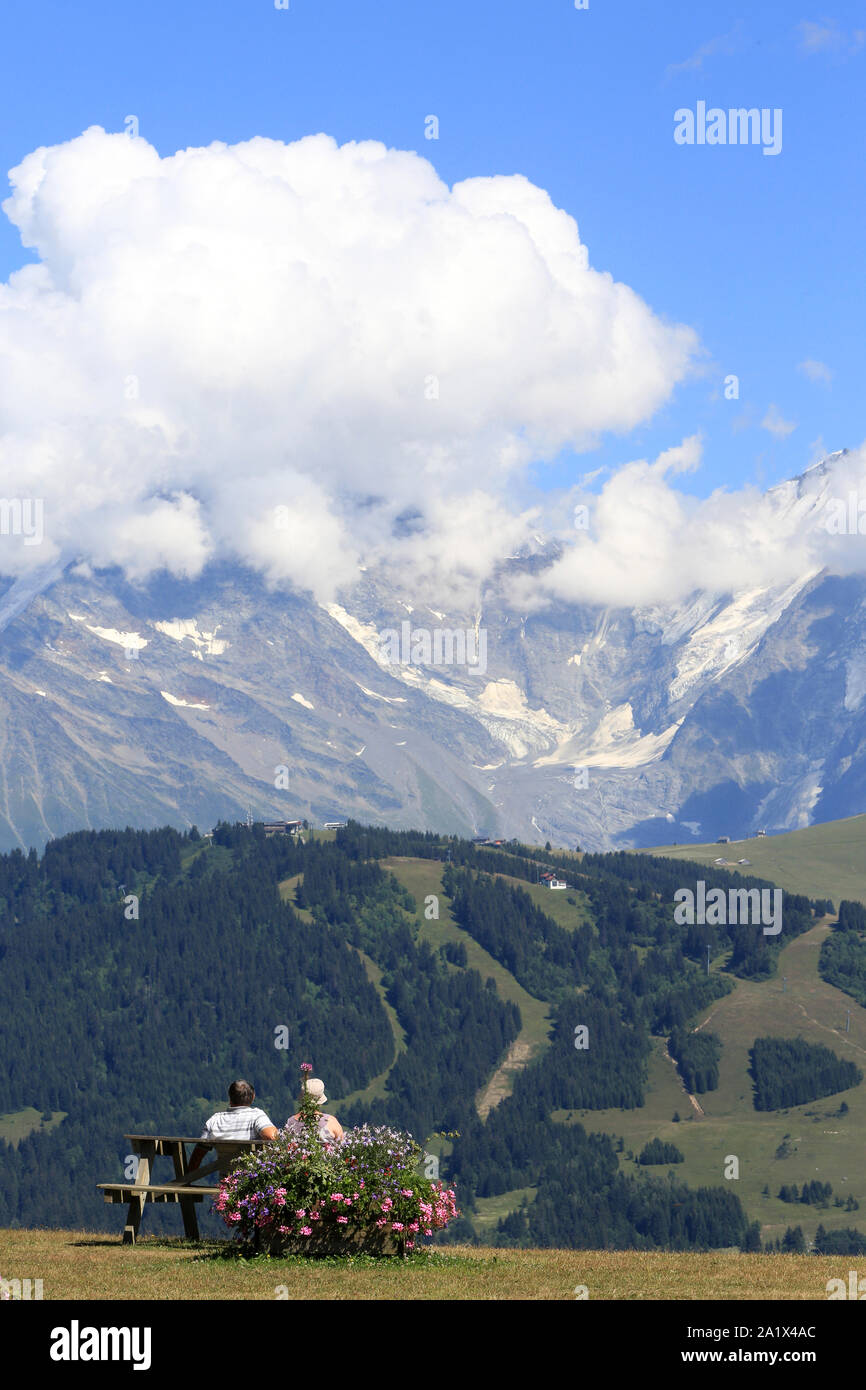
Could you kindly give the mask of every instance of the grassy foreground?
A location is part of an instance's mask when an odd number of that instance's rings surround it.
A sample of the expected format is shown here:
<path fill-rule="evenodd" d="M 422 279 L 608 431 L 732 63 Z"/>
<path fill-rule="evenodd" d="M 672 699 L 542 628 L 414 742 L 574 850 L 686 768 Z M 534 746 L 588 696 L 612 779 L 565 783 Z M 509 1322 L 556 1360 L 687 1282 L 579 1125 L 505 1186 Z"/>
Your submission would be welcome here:
<path fill-rule="evenodd" d="M 44 1300 L 221 1300 L 573 1300 L 578 1297 L 607 1300 L 826 1300 L 828 1279 L 848 1279 L 849 1257 L 747 1255 L 727 1252 L 698 1253 L 520 1250 L 462 1247 L 444 1248 L 406 1260 L 259 1260 L 247 1262 L 221 1257 L 225 1242 L 204 1241 L 194 1245 L 173 1239 L 145 1237 L 133 1249 L 102 1233 L 36 1230 L 0 1230 L 0 1275 L 5 1278 L 42 1278 Z"/>

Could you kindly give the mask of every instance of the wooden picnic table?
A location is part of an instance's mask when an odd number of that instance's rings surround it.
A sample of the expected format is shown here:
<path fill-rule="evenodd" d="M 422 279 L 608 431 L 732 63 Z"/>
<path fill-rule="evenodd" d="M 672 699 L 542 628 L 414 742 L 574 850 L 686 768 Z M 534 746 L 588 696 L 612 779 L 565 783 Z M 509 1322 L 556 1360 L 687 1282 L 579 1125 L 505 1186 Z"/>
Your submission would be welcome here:
<path fill-rule="evenodd" d="M 133 1180 L 120 1183 L 101 1183 L 96 1186 L 103 1192 L 105 1203 L 116 1204 L 128 1203 L 127 1219 L 122 1238 L 123 1244 L 134 1244 L 138 1234 L 144 1206 L 148 1203 L 180 1203 L 185 1237 L 198 1241 L 199 1235 L 195 1204 L 218 1193 L 219 1186 L 203 1183 L 201 1179 L 215 1173 L 220 1180 L 229 1170 L 232 1161 L 241 1154 L 265 1145 L 268 1140 L 203 1140 L 199 1137 L 129 1134 L 124 1136 L 138 1160 L 136 1175 Z M 156 1158 L 172 1158 L 175 1176 L 173 1181 L 158 1183 L 153 1180 L 153 1168 Z M 216 1159 L 209 1158 L 197 1168 L 190 1170 L 187 1146 L 193 1147 L 198 1144 L 216 1152 Z"/>

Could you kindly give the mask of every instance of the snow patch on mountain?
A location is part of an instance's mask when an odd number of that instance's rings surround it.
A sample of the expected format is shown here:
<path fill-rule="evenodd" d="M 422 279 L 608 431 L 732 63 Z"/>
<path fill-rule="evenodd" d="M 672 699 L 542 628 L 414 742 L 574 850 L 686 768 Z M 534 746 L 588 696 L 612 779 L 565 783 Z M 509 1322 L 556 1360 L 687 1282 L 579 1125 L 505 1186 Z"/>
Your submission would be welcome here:
<path fill-rule="evenodd" d="M 292 700 L 311 710 L 314 710 L 315 706 L 301 694 L 296 692 L 291 696 Z"/>
<path fill-rule="evenodd" d="M 471 697 L 459 687 L 448 684 L 434 677 L 426 680 L 415 670 L 412 674 L 416 681 L 424 685 L 426 694 L 438 701 L 470 713 L 476 713 L 475 703 Z"/>
<path fill-rule="evenodd" d="M 606 715 L 588 737 L 577 722 L 561 722 L 542 707 L 532 708 L 525 693 L 513 679 L 503 677 L 487 682 L 479 692 L 427 674 L 424 666 L 384 661 L 378 630 L 372 624 L 361 622 L 336 603 L 327 605 L 327 611 L 388 673 L 432 699 L 473 717 L 516 761 L 534 757 L 534 765 L 577 763 L 588 766 L 632 768 L 656 761 L 668 747 L 682 721 L 676 721 L 661 732 L 645 734 L 634 728 L 631 705 L 622 706 Z M 570 659 L 576 665 L 590 648 L 597 652 L 607 646 L 611 615 L 604 611 L 592 638 Z M 368 690 L 356 681 L 360 689 L 378 699 L 389 699 Z"/>
<path fill-rule="evenodd" d="M 674 646 L 686 639 L 718 611 L 724 600 L 715 595 L 699 593 L 683 603 L 672 605 L 653 604 L 634 611 L 635 630 L 659 636 L 662 646 Z"/>
<path fill-rule="evenodd" d="M 188 701 L 182 698 L 178 698 L 163 689 L 160 693 L 167 702 L 174 706 L 184 707 L 194 709 L 209 709 L 210 705 L 200 702 Z"/>
<path fill-rule="evenodd" d="M 382 664 L 382 648 L 378 629 L 372 623 L 365 623 L 357 619 L 339 604 L 332 602 L 323 605 L 326 612 L 336 622 L 356 641 L 364 648 L 377 664 Z"/>
<path fill-rule="evenodd" d="M 635 728 L 632 706 L 627 702 L 608 711 L 591 732 L 577 731 L 559 745 L 555 752 L 537 759 L 534 763 L 536 767 L 567 764 L 583 768 L 633 769 L 657 761 L 666 750 L 683 722 L 681 718 L 659 733 L 644 733 Z"/>
<path fill-rule="evenodd" d="M 753 589 L 735 596 L 722 608 L 693 629 L 686 644 L 677 656 L 676 674 L 668 689 L 669 698 L 676 702 L 697 686 L 704 687 L 708 679 L 715 679 L 752 653 L 769 628 L 819 571 L 813 570 L 789 584 L 771 589 Z M 693 615 L 703 605 L 692 605 L 688 614 Z M 682 633 L 682 626 L 675 621 L 672 627 Z M 665 641 L 672 628 L 665 627 Z"/>
<path fill-rule="evenodd" d="M 856 711 L 860 706 L 866 693 L 866 656 L 858 653 L 846 661 L 846 686 L 844 700 L 844 708 L 849 711 Z"/>
<path fill-rule="evenodd" d="M 531 723 L 534 727 L 547 728 L 554 732 L 560 732 L 564 727 L 544 709 L 532 710 L 529 706 L 525 695 L 513 680 L 503 678 L 487 684 L 478 697 L 478 704 L 485 712 L 505 719 Z"/>
<path fill-rule="evenodd" d="M 141 650 L 148 645 L 148 639 L 144 638 L 138 633 L 133 631 L 123 632 L 113 628 L 106 628 L 85 624 L 88 630 L 101 639 L 123 647 L 127 650 Z"/>
<path fill-rule="evenodd" d="M 153 625 L 158 631 L 178 642 L 188 640 L 192 641 L 194 648 L 192 655 L 203 661 L 203 654 L 212 655 L 222 655 L 229 646 L 228 640 L 216 638 L 216 634 L 219 630 L 219 624 L 212 632 L 200 631 L 195 619 L 176 619 L 169 621 L 157 621 Z"/>
<path fill-rule="evenodd" d="M 368 696 L 391 704 L 398 703 L 407 703 L 406 697 L 389 697 L 369 689 L 357 681 L 355 683 L 362 692 Z"/>

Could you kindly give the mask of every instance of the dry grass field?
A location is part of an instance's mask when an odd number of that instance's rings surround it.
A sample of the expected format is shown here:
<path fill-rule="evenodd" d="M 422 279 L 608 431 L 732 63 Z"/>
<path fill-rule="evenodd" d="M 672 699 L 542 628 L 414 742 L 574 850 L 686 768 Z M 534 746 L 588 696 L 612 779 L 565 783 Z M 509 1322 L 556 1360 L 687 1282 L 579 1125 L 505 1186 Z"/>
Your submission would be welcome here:
<path fill-rule="evenodd" d="M 224 1257 L 225 1243 L 145 1238 L 132 1248 L 100 1233 L 38 1230 L 1 1230 L 0 1235 L 0 1274 L 6 1278 L 42 1278 L 44 1300 L 311 1300 L 507 1300 L 572 1301 L 579 1297 L 597 1300 L 827 1300 L 826 1284 L 832 1278 L 848 1279 L 849 1257 L 617 1251 L 507 1250 L 476 1247 L 441 1248 L 403 1261 L 382 1259 L 310 1260 L 302 1258 L 245 1261 Z"/>

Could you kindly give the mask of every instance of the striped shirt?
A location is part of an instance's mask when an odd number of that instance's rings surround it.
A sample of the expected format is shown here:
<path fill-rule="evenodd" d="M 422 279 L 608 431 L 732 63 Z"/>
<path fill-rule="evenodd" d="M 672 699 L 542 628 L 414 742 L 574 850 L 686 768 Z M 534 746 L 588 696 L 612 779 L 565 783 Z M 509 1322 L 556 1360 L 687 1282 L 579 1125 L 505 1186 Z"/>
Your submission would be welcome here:
<path fill-rule="evenodd" d="M 249 1106 L 236 1106 L 215 1114 L 210 1117 L 201 1136 L 201 1142 L 220 1140 L 236 1140 L 243 1141 L 261 1138 L 261 1130 L 271 1126 L 271 1122 L 263 1110 Z"/>

